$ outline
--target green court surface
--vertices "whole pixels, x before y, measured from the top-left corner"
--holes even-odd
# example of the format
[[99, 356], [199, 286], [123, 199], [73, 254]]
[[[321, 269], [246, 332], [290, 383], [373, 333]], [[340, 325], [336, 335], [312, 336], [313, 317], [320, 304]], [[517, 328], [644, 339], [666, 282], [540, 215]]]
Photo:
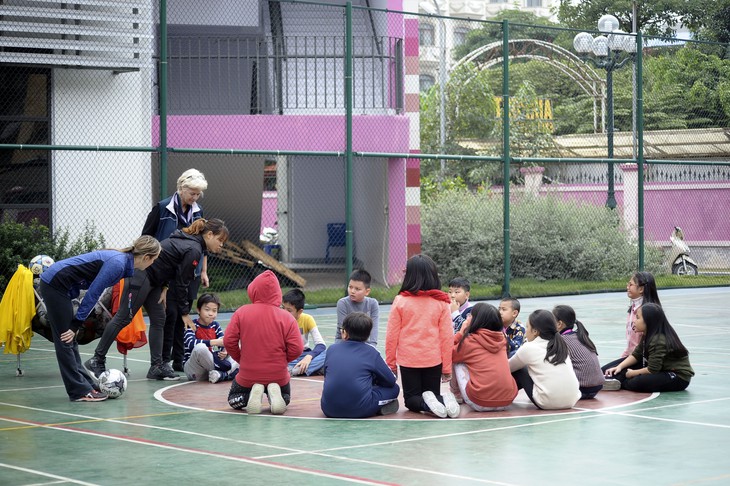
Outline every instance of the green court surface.
[[[513, 485], [721, 485], [730, 484], [730, 416], [726, 412], [730, 404], [730, 287], [660, 291], [659, 295], [670, 320], [689, 350], [696, 375], [687, 391], [652, 395], [627, 392], [600, 392], [596, 400], [581, 401], [574, 410], [557, 412], [537, 411], [522, 393], [505, 413], [463, 413], [459, 419], [439, 419], [405, 411], [402, 403], [398, 414], [374, 420], [334, 420], [324, 418], [317, 404], [322, 378], [293, 378], [293, 400], [285, 416], [270, 416], [266, 404], [261, 415], [250, 416], [230, 409], [225, 400], [229, 384], [146, 381], [149, 355], [147, 346], [129, 353], [130, 383], [124, 397], [99, 403], [71, 403], [65, 394], [51, 343], [35, 335], [30, 349], [20, 357], [23, 376], [16, 376], [16, 355], [0, 354], [0, 485], [78, 484], [121, 485], [172, 484], [376, 484], [433, 485], [478, 484]], [[628, 300], [624, 293], [522, 299], [522, 323], [533, 310], [565, 303], [574, 307], [596, 343], [602, 364], [619, 356], [625, 344], [624, 331]], [[336, 324], [335, 308], [311, 309], [327, 343], [333, 342]], [[381, 306], [379, 349], [383, 352], [389, 306]], [[113, 349], [107, 361], [107, 368], [122, 368], [121, 356]], [[92, 355], [95, 343], [81, 347], [83, 360]], [[225, 327], [231, 315], [221, 315], [219, 320]]]

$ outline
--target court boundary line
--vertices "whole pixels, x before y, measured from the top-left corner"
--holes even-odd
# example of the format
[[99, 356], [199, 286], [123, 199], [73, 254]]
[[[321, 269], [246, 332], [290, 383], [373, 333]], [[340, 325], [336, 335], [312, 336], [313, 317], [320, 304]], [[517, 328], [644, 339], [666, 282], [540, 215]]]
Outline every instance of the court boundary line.
[[7, 469], [11, 469], [36, 475], [37, 476], [41, 476], [58, 480], [86, 486], [100, 486], [96, 483], [91, 483], [66, 477], [40, 471], [12, 465], [0, 462], [0, 466]]

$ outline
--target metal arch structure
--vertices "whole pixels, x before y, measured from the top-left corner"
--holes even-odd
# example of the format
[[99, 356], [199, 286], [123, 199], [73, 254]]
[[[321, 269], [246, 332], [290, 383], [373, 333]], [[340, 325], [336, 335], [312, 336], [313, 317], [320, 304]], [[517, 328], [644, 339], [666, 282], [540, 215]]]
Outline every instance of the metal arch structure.
[[[555, 44], [537, 39], [514, 39], [508, 41], [509, 59], [530, 59], [545, 62], [557, 68], [571, 79], [589, 96], [593, 99], [594, 111], [594, 132], [598, 133], [598, 105], [600, 102], [601, 118], [601, 132], [605, 132], [606, 90], [606, 80], [600, 76], [592, 67], [575, 54]], [[479, 70], [493, 67], [503, 62], [501, 40], [482, 46], [478, 47], [459, 60], [453, 65], [452, 70], [467, 63], [473, 63]]]

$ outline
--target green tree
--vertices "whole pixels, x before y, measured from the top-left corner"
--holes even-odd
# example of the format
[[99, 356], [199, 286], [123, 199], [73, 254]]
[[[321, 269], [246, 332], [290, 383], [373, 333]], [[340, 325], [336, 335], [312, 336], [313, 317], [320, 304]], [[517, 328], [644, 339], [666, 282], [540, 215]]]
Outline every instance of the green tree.
[[[696, 31], [702, 26], [707, 18], [707, 13], [716, 11], [716, 0], [637, 0], [637, 20], [638, 30], [648, 35], [674, 35], [673, 26], [682, 24]], [[613, 15], [619, 20], [621, 29], [628, 32], [632, 31], [633, 11], [633, 0], [596, 0], [576, 2], [569, 0], [560, 0], [557, 12], [560, 22], [569, 27], [584, 30], [596, 30], [599, 18], [607, 13]]]
[[496, 42], [502, 42], [502, 27], [499, 22], [506, 19], [511, 23], [520, 24], [510, 27], [510, 39], [534, 39], [552, 42], [559, 38], [564, 37], [564, 33], [553, 28], [560, 26], [546, 18], [537, 16], [530, 12], [519, 10], [508, 9], [500, 12], [491, 20], [495, 22], [482, 23], [480, 28], [469, 32], [464, 43], [453, 50], [453, 59], [459, 60], [477, 48]]
[[[458, 144], [459, 139], [484, 139], [492, 136], [496, 125], [496, 106], [493, 92], [487, 80], [487, 72], [476, 68], [473, 64], [465, 63], [452, 72], [446, 86], [446, 138], [442, 153], [461, 155], [475, 155], [474, 150], [466, 148]], [[421, 149], [423, 153], [440, 153], [440, 97], [439, 86], [435, 85], [426, 93], [421, 95], [420, 118]], [[437, 160], [429, 160], [423, 159], [421, 163], [422, 178], [429, 178], [429, 183], [422, 189], [427, 190], [433, 183], [447, 179], [460, 179], [463, 184], [474, 187], [485, 182], [472, 171], [483, 163], [479, 162], [455, 161], [446, 161], [446, 171], [441, 174], [441, 162]]]

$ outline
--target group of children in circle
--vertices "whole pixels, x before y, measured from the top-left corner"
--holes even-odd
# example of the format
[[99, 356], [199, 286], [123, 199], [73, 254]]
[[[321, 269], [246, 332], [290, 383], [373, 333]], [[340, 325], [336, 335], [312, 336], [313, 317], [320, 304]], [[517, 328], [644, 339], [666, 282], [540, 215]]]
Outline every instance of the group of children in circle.
[[[688, 353], [660, 307], [653, 275], [639, 271], [628, 281], [627, 290], [631, 303], [627, 319], [628, 348], [620, 358], [601, 367], [595, 345], [569, 305], [557, 305], [551, 311], [540, 309], [531, 313], [524, 328], [519, 322], [520, 302], [513, 298], [502, 299], [498, 308], [484, 302], [469, 303], [470, 286], [466, 279], [456, 278], [449, 282], [449, 293], [442, 291], [435, 262], [423, 253], [409, 259], [401, 288], [393, 302], [387, 324], [384, 359], [375, 348], [378, 340], [378, 302], [369, 296], [371, 276], [364, 270], [355, 270], [350, 277], [347, 296], [337, 302], [338, 320], [335, 343], [327, 347], [311, 315], [304, 312], [304, 293], [297, 288], [282, 296], [282, 306], [297, 322], [302, 352], [292, 360], [292, 353], [286, 356], [288, 376], [324, 374], [324, 381], [320, 405], [325, 416], [335, 418], [360, 418], [394, 413], [398, 410], [401, 391], [408, 410], [444, 418], [460, 416], [461, 403], [478, 412], [506, 410], [522, 388], [536, 408], [547, 410], [572, 408], [579, 400], [594, 398], [602, 390], [630, 390], [644, 392], [676, 391], [685, 389], [694, 373], [689, 363]], [[274, 383], [274, 397], [270, 392], [271, 387], [250, 375], [248, 386], [232, 385], [228, 400], [232, 407], [252, 413], [260, 413], [262, 394], [268, 394], [272, 413], [283, 413], [291, 399], [291, 387], [287, 378], [284, 385]], [[236, 332], [227, 344], [244, 346], [246, 339]], [[448, 390], [441, 392], [441, 385], [448, 382]]]

